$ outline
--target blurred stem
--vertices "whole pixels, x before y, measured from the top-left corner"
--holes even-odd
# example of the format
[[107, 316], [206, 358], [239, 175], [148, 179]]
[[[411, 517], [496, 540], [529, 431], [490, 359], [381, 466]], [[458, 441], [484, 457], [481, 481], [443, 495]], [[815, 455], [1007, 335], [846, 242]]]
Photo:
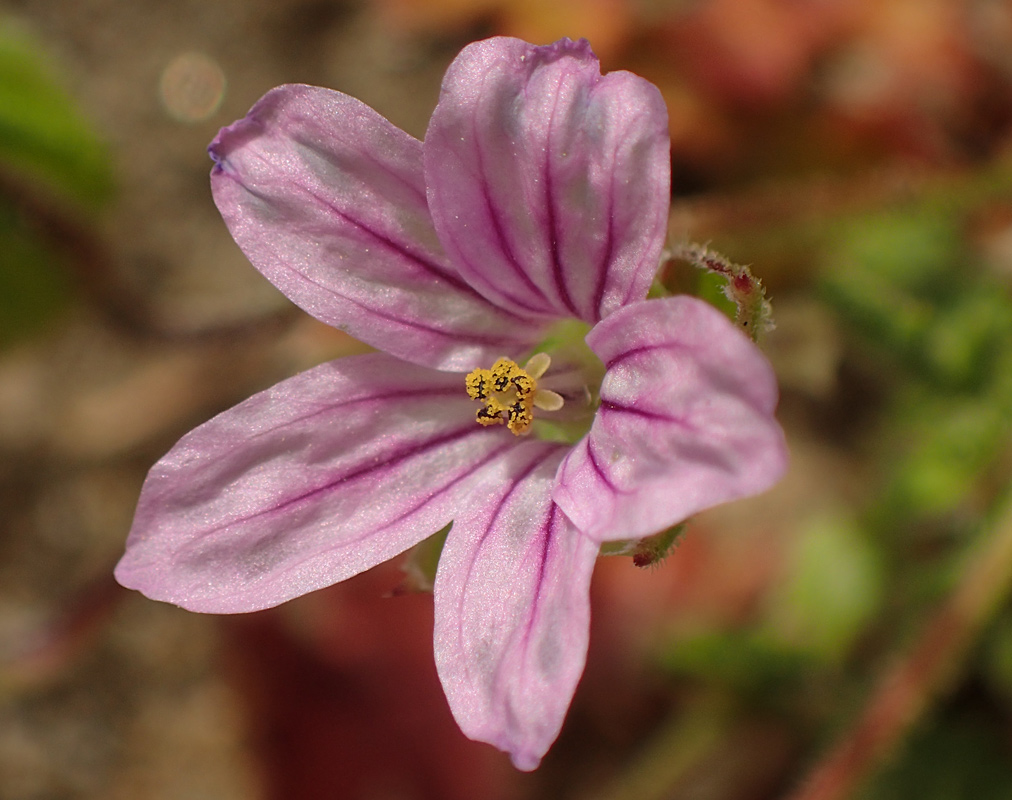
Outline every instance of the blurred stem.
[[138, 327], [139, 298], [125, 295], [123, 289], [113, 277], [111, 254], [100, 237], [93, 232], [90, 218], [84, 217], [80, 211], [70, 212], [65, 202], [39, 192], [37, 187], [0, 168], [0, 195], [11, 202], [28, 227], [34, 230], [45, 244], [51, 247], [65, 259], [65, 264], [73, 273], [80, 290], [99, 306], [112, 311], [115, 318], [131, 328]]
[[672, 787], [681, 781], [690, 770], [716, 748], [727, 734], [730, 724], [730, 716], [726, 702], [720, 699], [708, 698], [689, 711], [672, 715], [628, 768], [623, 776], [604, 792], [595, 796], [595, 800], [664, 800], [669, 797]]
[[1000, 609], [1012, 586], [1012, 497], [1007, 496], [990, 534], [982, 536], [971, 549], [959, 581], [947, 600], [936, 613], [910, 651], [886, 672], [868, 699], [865, 709], [849, 732], [815, 766], [790, 800], [841, 800], [850, 796], [878, 767], [922, 716], [932, 701], [946, 689], [963, 667], [969, 649], [990, 619]]

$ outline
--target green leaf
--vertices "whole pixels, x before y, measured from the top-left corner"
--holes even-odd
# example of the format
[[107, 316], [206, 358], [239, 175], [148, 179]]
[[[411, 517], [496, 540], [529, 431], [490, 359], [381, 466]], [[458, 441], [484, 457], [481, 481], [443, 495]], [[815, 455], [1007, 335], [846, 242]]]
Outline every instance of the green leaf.
[[665, 670], [676, 676], [692, 678], [711, 684], [718, 684], [736, 691], [757, 696], [765, 695], [797, 682], [804, 676], [811, 664], [811, 659], [804, 653], [790, 648], [761, 632], [749, 631], [702, 631], [678, 636], [665, 646], [660, 661]]
[[879, 607], [883, 593], [883, 568], [879, 554], [850, 520], [839, 516], [816, 519], [800, 536], [789, 559], [788, 573], [773, 596], [769, 620], [772, 636], [825, 662], [840, 662]]
[[0, 161], [5, 162], [17, 175], [46, 182], [53, 188], [91, 207], [108, 198], [113, 184], [111, 164], [105, 147], [78, 111], [49, 68], [47, 60], [37, 44], [10, 24], [0, 20]]
[[913, 391], [902, 394], [895, 405], [892, 429], [913, 444], [896, 457], [892, 470], [894, 476], [888, 484], [882, 499], [883, 511], [889, 519], [916, 518], [947, 513], [958, 507], [978, 486], [981, 474], [1005, 445], [1009, 424], [1008, 412], [997, 399], [989, 396], [975, 397], [940, 398], [927, 391]]

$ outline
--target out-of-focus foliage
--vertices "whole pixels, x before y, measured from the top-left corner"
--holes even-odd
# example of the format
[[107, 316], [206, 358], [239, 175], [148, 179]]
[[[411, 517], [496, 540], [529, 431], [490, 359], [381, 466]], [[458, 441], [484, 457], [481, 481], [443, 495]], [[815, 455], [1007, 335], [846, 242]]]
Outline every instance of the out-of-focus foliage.
[[0, 161], [24, 180], [43, 180], [51, 189], [68, 194], [77, 200], [93, 207], [110, 197], [113, 183], [108, 151], [91, 126], [82, 116], [61, 84], [40, 44], [0, 17]]
[[769, 705], [796, 710], [805, 683], [822, 683], [826, 674], [837, 674], [857, 640], [882, 609], [884, 571], [879, 552], [843, 514], [839, 518], [825, 517], [812, 520], [786, 558], [783, 576], [770, 593], [766, 609], [757, 625], [738, 630], [697, 630], [676, 635], [661, 651], [660, 662], [671, 674], [735, 692], [761, 707]]
[[68, 93], [62, 89], [38, 43], [0, 18], [0, 345], [34, 334], [67, 305], [73, 293], [65, 268], [65, 254], [58, 253], [60, 232], [52, 229], [70, 223], [71, 218], [96, 209], [110, 197], [113, 184], [111, 163], [107, 149], [75, 107]]
[[66, 275], [61, 269], [53, 252], [29, 229], [9, 200], [0, 196], [0, 345], [21, 339], [36, 332], [69, 302], [72, 292]]
[[660, 657], [662, 665], [670, 674], [679, 678], [690, 678], [710, 686], [732, 691], [752, 702], [762, 704], [780, 699], [795, 692], [806, 671], [813, 666], [812, 660], [799, 650], [788, 646], [763, 632], [706, 630], [676, 636]]
[[[663, 562], [640, 570], [620, 556], [598, 564], [589, 664], [561, 738], [537, 773], [519, 776], [492, 749], [464, 741], [449, 716], [432, 665], [430, 600], [404, 591], [432, 586], [439, 536], [412, 553], [406, 581], [396, 565], [261, 615], [211, 621], [127, 596], [96, 637], [52, 657], [48, 670], [22, 665], [34, 688], [8, 690], [0, 720], [0, 800], [18, 780], [37, 780], [35, 796], [66, 794], [69, 762], [107, 797], [231, 796], [178, 763], [212, 764], [242, 752], [233, 769], [265, 778], [268, 797], [440, 796], [483, 797], [649, 800], [779, 798], [808, 785], [803, 776], [865, 719], [887, 719], [883, 675], [913, 704], [886, 759], [857, 759], [865, 800], [1012, 797], [1012, 617], [998, 585], [977, 587], [967, 554], [988, 553], [1012, 473], [1012, 6], [1004, 0], [341, 0], [154, 4], [49, 0], [15, 3], [38, 39], [0, 25], [0, 459], [11, 466], [1, 495], [0, 632], [28, 630], [56, 604], [52, 587], [106, 579], [122, 545], [144, 471], [184, 430], [245, 395], [254, 388], [322, 360], [326, 333], [305, 317], [286, 334], [254, 317], [242, 335], [175, 341], [172, 315], [196, 300], [213, 320], [229, 302], [218, 281], [224, 261], [259, 281], [229, 240], [207, 194], [204, 144], [273, 84], [302, 79], [353, 93], [423, 130], [430, 108], [407, 95], [436, 94], [445, 63], [469, 40], [504, 33], [544, 44], [562, 36], [589, 38], [605, 70], [630, 69], [659, 85], [669, 109], [675, 198], [670, 240], [708, 243], [764, 280], [777, 326], [762, 342], [778, 373], [792, 468], [786, 481], [763, 497], [691, 519]], [[200, 123], [159, 115], [158, 74], [184, 50], [200, 50], [229, 80], [220, 113]], [[101, 310], [134, 290], [164, 299], [166, 286], [182, 289], [155, 314], [138, 303], [137, 339], [104, 325], [111, 314], [65, 316], [54, 334], [13, 350], [2, 346], [43, 330], [82, 286]], [[65, 90], [68, 69], [112, 133], [123, 163], [146, 165], [112, 205], [109, 157]], [[698, 293], [734, 316], [721, 278], [672, 261], [654, 291]], [[980, 627], [945, 604], [966, 584], [991, 596], [993, 619]], [[69, 231], [117, 248], [113, 271], [89, 273]], [[949, 683], [910, 684], [932, 658], [946, 666]], [[195, 629], [214, 642], [179, 678]], [[201, 790], [186, 792], [165, 778], [186, 774]], [[95, 756], [88, 743], [105, 741], [110, 758]], [[890, 672], [914, 653], [913, 670]]]
[[889, 766], [856, 800], [953, 800], [957, 798], [972, 798], [976, 800], [1006, 800], [1012, 785], [1012, 765], [1000, 740], [1001, 732], [984, 713], [962, 715], [948, 714], [913, 737], [898, 760]]
[[916, 208], [861, 218], [831, 243], [824, 284], [828, 300], [887, 364], [896, 365], [906, 379], [898, 386], [891, 412], [882, 425], [908, 446], [889, 454], [896, 467], [886, 491], [883, 527], [892, 528], [905, 517], [941, 514], [958, 508], [974, 490], [986, 468], [1008, 444], [1012, 406], [1009, 371], [1012, 366], [1012, 309], [1006, 288], [989, 276], [960, 235], [963, 217], [933, 208]]
[[847, 656], [856, 640], [880, 611], [883, 594], [883, 571], [882, 558], [877, 546], [844, 512], [836, 516], [815, 519], [805, 526], [787, 559], [787, 574], [772, 592], [769, 616], [773, 636], [827, 665], [838, 665]]

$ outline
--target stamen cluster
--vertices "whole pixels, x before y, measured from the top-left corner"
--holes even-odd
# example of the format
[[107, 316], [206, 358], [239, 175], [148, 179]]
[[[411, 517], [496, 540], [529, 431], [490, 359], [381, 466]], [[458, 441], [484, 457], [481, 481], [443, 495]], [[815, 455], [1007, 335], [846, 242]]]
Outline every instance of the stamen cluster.
[[506, 423], [509, 430], [516, 435], [523, 435], [527, 433], [533, 420], [534, 395], [537, 388], [536, 380], [512, 360], [500, 357], [490, 369], [479, 368], [474, 370], [465, 377], [468, 396], [485, 404], [476, 412], [476, 421], [483, 426], [488, 426]]

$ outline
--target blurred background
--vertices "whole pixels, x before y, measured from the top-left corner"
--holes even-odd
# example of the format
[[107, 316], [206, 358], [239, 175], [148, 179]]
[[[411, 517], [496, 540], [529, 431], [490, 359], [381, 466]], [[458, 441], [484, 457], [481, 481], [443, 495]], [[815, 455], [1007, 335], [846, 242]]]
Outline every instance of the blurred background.
[[[0, 800], [83, 798], [174, 800], [676, 799], [680, 800], [1012, 798], [1012, 516], [1012, 3], [1000, 0], [8, 0], [0, 11]], [[270, 88], [284, 82], [313, 82], [358, 96], [415, 136], [423, 135], [446, 66], [464, 44], [495, 33], [546, 44], [562, 36], [589, 38], [607, 70], [631, 69], [659, 85], [670, 108], [674, 186], [671, 239], [700, 241], [753, 268], [772, 297], [777, 328], [761, 342], [779, 374], [792, 469], [775, 491], [695, 518], [668, 560], [644, 569], [621, 557], [601, 559], [595, 579], [590, 660], [561, 736], [537, 773], [519, 774], [491, 747], [466, 741], [452, 722], [432, 664], [430, 595], [394, 593], [404, 576], [396, 562], [268, 612], [222, 619], [191, 614], [118, 588], [112, 578], [146, 469], [186, 430], [279, 378], [362, 347], [293, 308], [245, 262], [209, 198], [206, 144]], [[719, 299], [718, 285], [686, 264], [671, 263], [664, 273], [669, 287]]]

